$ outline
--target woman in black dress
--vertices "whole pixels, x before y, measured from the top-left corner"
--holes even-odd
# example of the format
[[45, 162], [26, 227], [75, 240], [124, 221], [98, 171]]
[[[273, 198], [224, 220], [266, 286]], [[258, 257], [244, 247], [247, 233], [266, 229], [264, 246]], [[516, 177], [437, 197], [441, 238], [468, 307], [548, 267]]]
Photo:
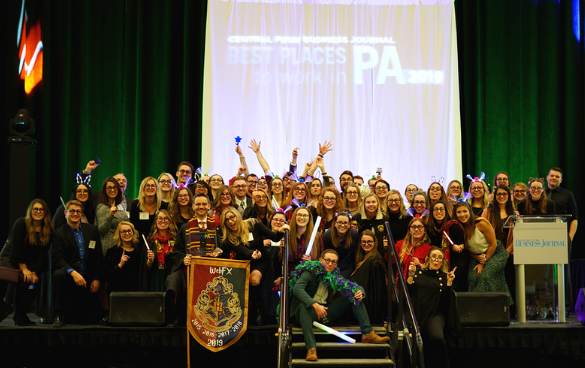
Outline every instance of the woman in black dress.
[[407, 215], [403, 199], [399, 191], [395, 190], [391, 190], [388, 194], [387, 199], [387, 206], [388, 204], [387, 214], [392, 235], [395, 243], [405, 238], [405, 237], [408, 232], [408, 227], [411, 217]]
[[361, 233], [355, 259], [355, 269], [349, 279], [354, 282], [363, 287], [367, 296], [363, 301], [365, 304], [368, 315], [372, 324], [382, 324], [388, 313], [388, 305], [387, 278], [385, 262], [381, 255], [378, 251], [377, 240], [374, 233], [370, 230], [366, 229]]
[[[29, 205], [25, 217], [16, 220], [11, 233], [11, 240], [12, 246], [7, 263], [4, 259], [1, 266], [20, 269], [19, 282], [15, 289], [14, 308], [13, 320], [15, 325], [20, 326], [36, 325], [27, 317], [27, 311], [37, 295], [40, 288], [39, 277], [48, 270], [48, 251], [53, 231], [49, 209], [45, 201], [41, 199], [34, 199]], [[3, 300], [7, 287], [7, 282], [0, 281], [0, 301]]]
[[385, 250], [383, 246], [386, 232], [385, 227], [385, 223], [389, 218], [382, 213], [380, 203], [376, 194], [370, 194], [365, 197], [360, 212], [352, 218], [358, 223], [360, 233], [367, 229], [371, 230], [375, 233], [377, 240], [378, 250], [381, 254], [385, 254]]
[[116, 246], [108, 250], [105, 259], [105, 273], [108, 284], [108, 296], [111, 292], [124, 291], [148, 291], [148, 279], [147, 275], [155, 259], [154, 251], [146, 249], [145, 245], [140, 245], [138, 232], [135, 228], [133, 224], [127, 221], [122, 221], [119, 225], [114, 235], [114, 239]]
[[350, 225], [351, 217], [345, 212], [339, 212], [335, 218], [333, 226], [324, 233], [323, 240], [323, 245], [324, 249], [332, 249], [336, 251], [338, 255], [338, 266], [340, 270], [340, 274], [346, 279], [348, 279], [354, 268], [355, 254], [356, 249], [358, 246], [358, 235], [357, 231], [351, 228]]
[[425, 365], [429, 367], [449, 367], [448, 350], [445, 335], [446, 329], [454, 335], [461, 331], [459, 319], [456, 309], [456, 304], [452, 287], [456, 270], [448, 271], [444, 253], [439, 247], [433, 247], [429, 252], [421, 268], [411, 264], [408, 269], [407, 285], [413, 305], [415, 316], [421, 331], [424, 345]]
[[156, 212], [160, 209], [168, 209], [168, 203], [163, 201], [158, 181], [153, 177], [148, 177], [143, 179], [140, 186], [138, 198], [132, 202], [130, 212], [130, 221], [138, 232], [139, 235], [148, 235], [150, 232], [155, 219]]

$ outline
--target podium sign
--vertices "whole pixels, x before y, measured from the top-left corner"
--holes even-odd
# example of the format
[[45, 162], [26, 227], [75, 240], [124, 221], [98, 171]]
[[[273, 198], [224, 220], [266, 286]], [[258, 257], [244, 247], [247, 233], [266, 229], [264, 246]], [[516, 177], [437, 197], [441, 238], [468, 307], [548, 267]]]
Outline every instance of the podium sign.
[[513, 230], [514, 259], [516, 275], [516, 286], [517, 318], [518, 322], [526, 322], [526, 288], [525, 265], [556, 265], [557, 271], [557, 290], [558, 322], [565, 322], [564, 287], [564, 274], [562, 265], [568, 263], [568, 251], [567, 226], [563, 219], [563, 215], [558, 216], [520, 216], [516, 219]]
[[517, 221], [514, 230], [514, 264], [568, 264], [568, 251], [567, 230], [566, 223], [562, 222], [521, 222]]

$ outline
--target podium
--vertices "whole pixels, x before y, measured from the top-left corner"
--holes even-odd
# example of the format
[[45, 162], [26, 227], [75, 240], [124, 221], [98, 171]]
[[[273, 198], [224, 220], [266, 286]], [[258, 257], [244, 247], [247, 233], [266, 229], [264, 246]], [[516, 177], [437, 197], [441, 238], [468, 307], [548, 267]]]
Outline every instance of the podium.
[[[565, 299], [564, 292], [565, 278], [563, 265], [568, 263], [568, 237], [566, 221], [572, 215], [541, 215], [539, 216], [517, 216], [513, 229], [514, 260], [516, 277], [516, 309], [518, 322], [526, 322], [526, 270], [525, 265], [557, 265], [557, 288], [558, 322], [565, 322]], [[556, 313], [556, 307], [552, 310]]]

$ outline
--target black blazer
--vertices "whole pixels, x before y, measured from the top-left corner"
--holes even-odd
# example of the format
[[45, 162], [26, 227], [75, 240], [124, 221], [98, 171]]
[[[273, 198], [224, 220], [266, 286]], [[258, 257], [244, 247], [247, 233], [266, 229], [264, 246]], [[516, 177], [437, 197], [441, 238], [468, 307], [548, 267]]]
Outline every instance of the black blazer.
[[[81, 264], [81, 259], [74, 235], [68, 224], [66, 223], [54, 231], [53, 236], [52, 250], [53, 270], [61, 269], [65, 271], [71, 268], [79, 272]], [[103, 279], [103, 257], [101, 239], [97, 226], [91, 224], [81, 223], [84, 240], [86, 260], [86, 273], [84, 276], [87, 282]], [[95, 247], [90, 250], [89, 245], [92, 240], [96, 242]]]

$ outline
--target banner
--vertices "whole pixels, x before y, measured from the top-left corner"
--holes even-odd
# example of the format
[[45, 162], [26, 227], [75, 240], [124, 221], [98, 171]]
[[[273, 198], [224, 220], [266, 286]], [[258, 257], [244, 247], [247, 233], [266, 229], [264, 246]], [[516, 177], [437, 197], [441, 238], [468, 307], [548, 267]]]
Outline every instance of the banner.
[[192, 258], [188, 284], [188, 305], [187, 326], [190, 333], [201, 345], [214, 352], [223, 350], [235, 343], [247, 329], [249, 274], [250, 276], [249, 261], [244, 261], [204, 258]]

